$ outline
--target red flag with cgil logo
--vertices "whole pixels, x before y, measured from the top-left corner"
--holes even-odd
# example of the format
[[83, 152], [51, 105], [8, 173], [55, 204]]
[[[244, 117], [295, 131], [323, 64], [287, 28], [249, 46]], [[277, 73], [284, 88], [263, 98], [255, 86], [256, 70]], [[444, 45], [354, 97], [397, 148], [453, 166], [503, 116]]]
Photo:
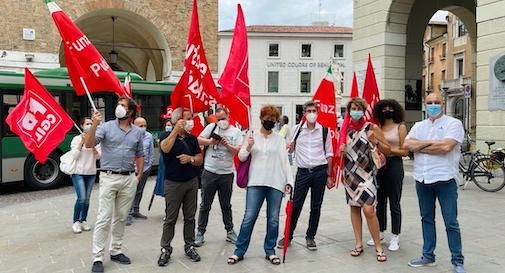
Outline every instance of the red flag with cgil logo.
[[365, 120], [372, 122], [377, 124], [377, 120], [374, 119], [373, 114], [373, 110], [375, 106], [380, 100], [380, 96], [378, 87], [373, 66], [372, 63], [371, 56], [369, 53], [368, 63], [367, 67], [366, 74], [363, 86], [363, 99], [365, 99], [368, 104], [365, 114]]
[[250, 108], [251, 104], [248, 74], [248, 54], [247, 31], [244, 16], [242, 10], [241, 5], [237, 3], [237, 16], [229, 56], [226, 65], [218, 82], [222, 88], [220, 96], [221, 103], [229, 109], [230, 113], [234, 120], [240, 124], [242, 128], [249, 128]]
[[88, 38], [82, 32], [68, 16], [61, 9], [56, 3], [49, 0], [46, 0], [48, 8], [63, 40], [64, 54], [69, 76], [76, 93], [80, 96], [86, 94], [85, 84], [90, 92], [103, 92], [105, 91], [114, 92], [119, 96], [124, 96], [126, 94], [119, 80], [105, 60]]
[[216, 99], [219, 97], [205, 54], [203, 44], [200, 33], [197, 6], [196, 0], [194, 0], [191, 20], [188, 37], [184, 66], [184, 71], [173, 91], [171, 95], [171, 105], [175, 108], [182, 107], [190, 109], [194, 113], [202, 112], [210, 109], [211, 105], [217, 103]]
[[19, 136], [27, 149], [34, 154], [35, 159], [44, 164], [49, 155], [64, 139], [67, 132], [73, 127], [74, 123], [65, 111], [49, 92], [45, 89], [29, 70], [25, 68], [25, 88], [24, 95], [20, 102], [9, 114], [6, 119], [6, 122], [9, 126], [12, 132]]

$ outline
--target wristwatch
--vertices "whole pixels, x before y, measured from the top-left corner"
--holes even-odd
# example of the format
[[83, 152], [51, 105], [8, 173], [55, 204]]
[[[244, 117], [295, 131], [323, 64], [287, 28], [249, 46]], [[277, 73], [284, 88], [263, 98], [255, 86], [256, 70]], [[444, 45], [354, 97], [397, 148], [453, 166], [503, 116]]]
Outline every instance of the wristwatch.
[[194, 157], [191, 157], [190, 161], [192, 162], [190, 163], [194, 163], [195, 162]]

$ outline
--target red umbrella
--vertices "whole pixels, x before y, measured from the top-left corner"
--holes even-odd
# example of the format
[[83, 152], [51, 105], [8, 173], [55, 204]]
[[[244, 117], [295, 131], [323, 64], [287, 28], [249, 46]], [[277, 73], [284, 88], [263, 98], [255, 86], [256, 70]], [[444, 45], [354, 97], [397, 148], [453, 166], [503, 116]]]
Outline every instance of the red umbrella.
[[287, 250], [290, 240], [290, 230], [291, 220], [293, 208], [293, 189], [292, 187], [289, 195], [290, 195], [289, 199], [286, 205], [286, 216], [284, 233], [283, 252], [283, 263], [285, 263]]

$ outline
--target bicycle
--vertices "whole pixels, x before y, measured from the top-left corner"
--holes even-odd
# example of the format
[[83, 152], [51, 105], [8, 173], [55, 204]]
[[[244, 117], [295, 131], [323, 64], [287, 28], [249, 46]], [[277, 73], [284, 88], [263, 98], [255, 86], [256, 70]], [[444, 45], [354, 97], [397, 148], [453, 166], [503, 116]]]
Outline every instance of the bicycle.
[[505, 165], [502, 160], [498, 160], [491, 149], [491, 146], [496, 143], [487, 141], [485, 142], [488, 146], [488, 154], [484, 154], [479, 151], [474, 152], [464, 151], [463, 150], [459, 164], [459, 171], [462, 173], [465, 183], [460, 185], [461, 188], [465, 189], [469, 181], [473, 181], [479, 188], [487, 192], [496, 192], [505, 187]]

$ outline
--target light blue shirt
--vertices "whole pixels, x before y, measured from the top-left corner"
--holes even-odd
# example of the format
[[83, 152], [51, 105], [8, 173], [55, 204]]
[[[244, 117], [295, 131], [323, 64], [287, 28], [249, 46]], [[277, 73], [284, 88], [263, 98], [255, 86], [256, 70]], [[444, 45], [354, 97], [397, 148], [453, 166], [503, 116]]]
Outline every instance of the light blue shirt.
[[119, 125], [119, 120], [115, 119], [104, 123], [97, 127], [95, 138], [96, 144], [101, 144], [102, 152], [102, 156], [100, 162], [100, 167], [102, 170], [117, 171], [134, 171], [134, 162], [137, 157], [143, 157], [144, 155], [142, 130], [136, 126], [132, 125], [126, 130], [121, 129]]
[[153, 137], [151, 133], [149, 132], [145, 132], [143, 139], [144, 159], [144, 172], [150, 168], [151, 168], [154, 161], [154, 150]]

